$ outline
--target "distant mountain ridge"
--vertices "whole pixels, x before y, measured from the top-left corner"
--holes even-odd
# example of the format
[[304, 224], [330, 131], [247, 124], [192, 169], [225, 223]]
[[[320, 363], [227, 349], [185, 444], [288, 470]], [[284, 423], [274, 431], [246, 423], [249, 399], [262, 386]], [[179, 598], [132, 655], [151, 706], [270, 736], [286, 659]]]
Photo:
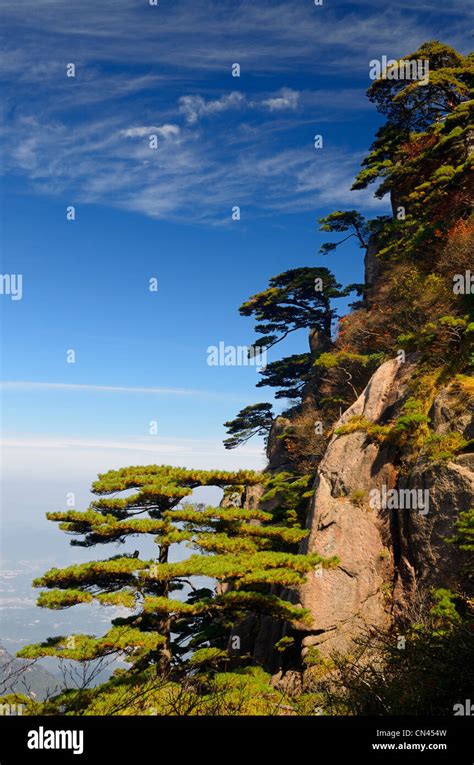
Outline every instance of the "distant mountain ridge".
[[60, 691], [61, 684], [60, 680], [38, 663], [14, 657], [0, 644], [0, 695], [6, 695], [12, 693], [20, 693], [40, 701], [44, 700], [49, 694]]

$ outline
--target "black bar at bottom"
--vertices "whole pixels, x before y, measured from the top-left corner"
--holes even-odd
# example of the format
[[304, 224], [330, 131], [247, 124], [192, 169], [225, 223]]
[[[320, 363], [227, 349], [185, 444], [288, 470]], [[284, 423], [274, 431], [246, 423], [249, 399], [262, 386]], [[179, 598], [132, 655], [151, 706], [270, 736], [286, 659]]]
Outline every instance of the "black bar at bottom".
[[85, 717], [0, 717], [0, 765], [16, 765], [32, 762], [94, 762], [110, 758], [119, 763], [129, 760], [131, 764], [151, 757], [158, 762], [173, 757], [200, 756], [208, 759], [246, 757], [260, 749], [265, 753], [265, 762], [270, 765], [268, 757], [278, 757], [278, 762], [289, 757], [310, 757], [315, 763], [328, 756], [378, 762], [451, 763], [455, 765], [474, 765], [473, 733], [474, 717], [197, 717]]

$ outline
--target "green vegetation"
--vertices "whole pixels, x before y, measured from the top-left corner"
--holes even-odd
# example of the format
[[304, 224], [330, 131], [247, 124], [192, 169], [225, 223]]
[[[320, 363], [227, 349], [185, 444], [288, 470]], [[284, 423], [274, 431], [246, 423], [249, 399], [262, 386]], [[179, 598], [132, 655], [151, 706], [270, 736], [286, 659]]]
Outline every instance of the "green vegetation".
[[[102, 606], [119, 606], [130, 611], [130, 615], [113, 619], [111, 628], [101, 637], [80, 634], [50, 638], [42, 643], [25, 647], [18, 656], [31, 659], [48, 656], [80, 662], [88, 662], [113, 656], [129, 662], [131, 675], [141, 675], [152, 670], [158, 680], [176, 682], [199, 665], [214, 663], [223, 656], [234, 625], [247, 613], [262, 614], [288, 622], [309, 622], [309, 613], [269, 591], [271, 586], [294, 587], [303, 582], [306, 574], [319, 565], [327, 566], [333, 563], [316, 555], [297, 555], [295, 550], [307, 531], [261, 510], [242, 507], [211, 507], [182, 503], [198, 486], [217, 486], [230, 491], [265, 483], [265, 477], [254, 472], [198, 471], [152, 465], [126, 468], [101, 475], [91, 488], [98, 497], [84, 512], [74, 510], [48, 513], [48, 519], [59, 523], [61, 529], [74, 537], [71, 544], [85, 547], [114, 543], [123, 544], [131, 537], [153, 536], [157, 547], [156, 557], [141, 559], [138, 552], [119, 554], [107, 559], [72, 565], [62, 569], [53, 568], [33, 582], [36, 587], [47, 588], [38, 598], [38, 605], [55, 610], [95, 601]], [[170, 549], [173, 544], [183, 542], [198, 552], [184, 560], [170, 561]], [[195, 577], [206, 577], [221, 584], [214, 590], [194, 582]]]

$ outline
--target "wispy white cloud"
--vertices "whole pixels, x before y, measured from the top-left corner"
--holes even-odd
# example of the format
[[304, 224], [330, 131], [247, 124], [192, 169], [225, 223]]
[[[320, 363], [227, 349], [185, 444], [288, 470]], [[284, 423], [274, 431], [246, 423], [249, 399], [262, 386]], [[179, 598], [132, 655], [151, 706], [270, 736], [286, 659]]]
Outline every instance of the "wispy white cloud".
[[141, 126], [125, 129], [120, 131], [121, 135], [127, 138], [140, 138], [154, 134], [155, 134], [165, 139], [176, 137], [180, 134], [180, 130], [179, 126], [171, 124], [165, 124], [161, 126]]
[[134, 451], [163, 454], [178, 453], [187, 453], [188, 447], [179, 444], [157, 441], [156, 437], [151, 437], [146, 441], [138, 441], [132, 438], [123, 440], [103, 439], [79, 438], [64, 436], [46, 437], [22, 437], [4, 438], [0, 442], [3, 449], [31, 449], [35, 450], [44, 449], [52, 450], [89, 449], [113, 451]]
[[0, 389], [7, 391], [26, 391], [31, 392], [54, 391], [77, 392], [88, 392], [153, 395], [168, 396], [184, 396], [202, 398], [219, 398], [231, 400], [243, 400], [238, 396], [233, 394], [210, 391], [185, 388], [171, 388], [149, 387], [127, 386], [111, 386], [90, 384], [25, 381], [0, 381]]
[[[414, 49], [426, 39], [443, 36], [446, 12], [450, 10], [450, 42], [467, 45], [463, 0], [447, 0], [437, 15], [411, 11], [411, 0], [381, 7], [375, 0], [367, 2], [368, 13], [331, 4], [319, 9], [310, 3], [269, 2], [205, 0], [201, 3], [161, 3], [159, 9], [122, 0], [83, 0], [77, 5], [65, 0], [22, 0], [2, 0], [2, 15], [10, 40], [0, 62], [12, 86], [5, 89], [5, 124], [1, 132], [5, 170], [24, 175], [30, 188], [38, 194], [65, 195], [76, 203], [100, 203], [162, 219], [218, 224], [230, 221], [229, 210], [235, 203], [254, 207], [254, 212], [305, 210], [320, 203], [349, 199], [352, 207], [360, 200], [368, 208], [377, 206], [370, 193], [348, 196], [350, 153], [342, 151], [321, 152], [318, 163], [303, 144], [290, 158], [283, 145], [294, 144], [291, 131], [310, 121], [347, 120], [371, 106], [363, 96], [363, 90], [343, 86], [355, 77], [368, 81], [369, 60], [384, 53], [390, 57]], [[257, 92], [248, 87], [248, 73], [258, 76], [296, 71], [309, 83], [323, 73], [339, 77], [335, 90], [294, 89], [285, 84], [274, 92]], [[190, 73], [204, 85], [200, 92], [189, 93]], [[76, 79], [64, 76], [68, 61], [76, 62]], [[154, 132], [162, 139], [152, 152], [146, 138]], [[242, 79], [230, 77], [233, 62], [241, 64]], [[227, 91], [221, 87], [226, 71], [230, 80]], [[268, 134], [282, 138], [269, 147]], [[214, 75], [220, 74], [219, 88], [213, 82]], [[23, 45], [14, 44], [21, 31]], [[342, 162], [344, 173], [333, 163]], [[219, 115], [227, 119], [218, 126]]]
[[[87, 449], [139, 451], [163, 453], [179, 453], [189, 455], [199, 448], [200, 454], [221, 455], [223, 451], [221, 444], [212, 440], [200, 439], [175, 439], [163, 441], [159, 437], [151, 436], [146, 439], [130, 437], [120, 439], [80, 438], [63, 435], [65, 436], [19, 436], [2, 438], [0, 442], [3, 448], [40, 449], [68, 449], [72, 448]], [[239, 449], [239, 454], [255, 456], [261, 454], [261, 449], [257, 447], [247, 446]]]
[[[360, 155], [330, 146], [316, 153], [312, 145], [314, 122], [307, 125], [307, 143], [289, 150], [268, 141], [269, 132], [280, 129], [277, 123], [254, 123], [249, 127], [236, 125], [232, 131], [207, 129], [189, 123], [177, 130], [172, 122], [157, 125], [165, 136], [156, 149], [151, 149], [148, 140], [150, 126], [123, 125], [123, 116], [95, 120], [71, 130], [58, 122], [42, 123], [34, 116], [17, 120], [15, 131], [8, 136], [7, 163], [12, 170], [22, 169], [36, 193], [68, 196], [75, 203], [99, 203], [140, 213], [154, 218], [211, 224], [229, 224], [231, 207], [237, 204], [260, 214], [276, 211], [303, 211], [333, 201], [350, 200], [351, 206], [376, 207], [379, 203], [373, 200], [371, 191], [349, 195], [349, 189], [360, 162]], [[282, 125], [281, 130], [291, 130], [291, 125]], [[278, 109], [271, 114], [282, 114], [283, 110]]]
[[272, 111], [278, 111], [288, 109], [297, 109], [300, 94], [296, 91], [289, 88], [282, 88], [279, 93], [279, 94], [264, 100], [263, 99], [262, 105]]
[[194, 124], [204, 117], [219, 114], [227, 111], [245, 108], [251, 110], [263, 108], [272, 111], [295, 110], [298, 104], [300, 93], [290, 88], [283, 87], [276, 93], [262, 99], [255, 98], [250, 99], [240, 92], [234, 91], [215, 99], [206, 99], [199, 95], [187, 95], [179, 98], [179, 109], [189, 124]]
[[[343, 68], [339, 55], [342, 46], [350, 53], [371, 58], [370, 50], [376, 48], [390, 56], [396, 47], [416, 48], [422, 41], [446, 35], [446, 18], [450, 18], [449, 33], [455, 45], [458, 40], [470, 41], [466, 20], [468, 13], [465, 0], [446, 0], [438, 5], [434, 14], [431, 0], [422, 0], [414, 6], [412, 0], [402, 0], [382, 7], [377, 0], [367, 0], [363, 12], [353, 10], [353, 5], [328, 4], [319, 9], [311, 3], [289, 3], [285, 0], [242, 0], [237, 4], [232, 0], [203, 0], [199, 3], [163, 2], [154, 9], [146, 3], [131, 3], [127, 0], [85, 0], [72, 4], [67, 0], [21, 0], [2, 0], [2, 17], [7, 28], [17, 26], [23, 31], [22, 48], [27, 55], [29, 46], [36, 44], [41, 54], [32, 65], [23, 68], [21, 76], [36, 78], [60, 61], [76, 60], [83, 65], [86, 55], [96, 62], [119, 60], [128, 63], [147, 60], [166, 67], [177, 66], [184, 71], [221, 71], [235, 61], [253, 71], [281, 71], [314, 57], [317, 50], [321, 52], [319, 66]], [[21, 53], [17, 51], [11, 56], [10, 67], [22, 65]]]
[[182, 96], [179, 100], [179, 105], [180, 111], [184, 114], [186, 119], [189, 124], [194, 124], [202, 117], [221, 113], [233, 109], [237, 109], [243, 106], [246, 100], [242, 93], [235, 91], [216, 99], [207, 101], [202, 97], [198, 95], [190, 95]]

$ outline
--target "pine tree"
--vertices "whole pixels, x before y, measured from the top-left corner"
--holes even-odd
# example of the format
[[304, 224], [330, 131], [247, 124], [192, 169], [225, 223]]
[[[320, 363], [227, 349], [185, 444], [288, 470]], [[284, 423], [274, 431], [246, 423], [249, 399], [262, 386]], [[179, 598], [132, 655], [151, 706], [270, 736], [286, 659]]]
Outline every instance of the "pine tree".
[[331, 305], [331, 300], [346, 295], [332, 273], [327, 268], [304, 267], [289, 270], [270, 279], [268, 288], [252, 297], [239, 308], [242, 316], [255, 316], [257, 323], [254, 330], [263, 336], [256, 341], [255, 345], [269, 348], [280, 342], [293, 332], [302, 329], [318, 330], [327, 346], [331, 346], [331, 330], [332, 322], [336, 314]]
[[268, 403], [257, 403], [246, 407], [239, 411], [236, 417], [231, 421], [225, 422], [224, 425], [227, 429], [229, 436], [223, 443], [226, 449], [233, 449], [245, 443], [255, 435], [262, 435], [267, 440], [273, 422], [272, 405]]
[[252, 297], [240, 307], [240, 313], [245, 316], [254, 316], [257, 322], [255, 330], [261, 337], [255, 341], [254, 345], [270, 348], [281, 342], [289, 335], [301, 329], [309, 330], [310, 352], [297, 354], [268, 363], [261, 373], [261, 380], [257, 383], [257, 387], [269, 386], [277, 388], [276, 398], [300, 399], [306, 385], [314, 376], [313, 364], [316, 356], [332, 347], [332, 324], [337, 315], [331, 300], [346, 296], [353, 288], [343, 289], [329, 269], [318, 267], [304, 267], [289, 270], [270, 279], [268, 288]]
[[351, 238], [355, 238], [359, 241], [359, 246], [364, 249], [368, 246], [368, 239], [370, 231], [368, 223], [362, 215], [355, 209], [350, 211], [335, 211], [324, 217], [318, 219], [321, 231], [344, 233], [349, 232], [345, 238], [336, 243], [326, 243], [321, 246], [320, 250], [320, 254], [327, 254], [333, 251], [344, 242]]
[[268, 386], [276, 388], [275, 399], [290, 399], [299, 400], [304, 390], [305, 386], [314, 376], [313, 360], [310, 352], [301, 354], [297, 354], [277, 360], [268, 364], [265, 369], [261, 372], [261, 378], [255, 387], [261, 387]]
[[436, 41], [426, 43], [404, 59], [429, 61], [429, 79], [427, 84], [399, 79], [379, 79], [374, 82], [367, 93], [387, 120], [380, 129], [353, 187], [361, 190], [376, 181], [381, 181], [374, 195], [380, 198], [391, 192], [394, 217], [385, 219], [381, 231], [379, 256], [401, 253], [432, 262], [432, 253], [439, 249], [443, 237], [455, 222], [470, 215], [473, 189], [472, 171], [474, 162], [474, 127], [472, 121], [472, 106], [474, 74], [474, 55], [463, 57], [448, 45]]
[[[204, 471], [152, 465], [125, 468], [100, 475], [91, 490], [100, 497], [85, 511], [71, 510], [46, 514], [49, 520], [59, 522], [61, 530], [75, 537], [70, 544], [88, 547], [100, 544], [123, 543], [131, 536], [153, 535], [158, 548], [156, 557], [141, 559], [138, 551], [49, 571], [34, 581], [34, 586], [45, 588], [38, 600], [38, 606], [59, 609], [94, 601], [104, 606], [120, 606], [130, 610], [130, 617], [113, 619], [111, 629], [101, 637], [83, 635], [52, 637], [43, 643], [26, 647], [18, 654], [26, 658], [49, 656], [84, 661], [112, 655], [123, 655], [137, 673], [153, 666], [161, 677], [182, 664], [184, 656], [197, 648], [224, 645], [233, 622], [249, 611], [271, 615], [276, 618], [292, 621], [309, 618], [304, 610], [268, 593], [268, 585], [296, 586], [304, 580], [305, 574], [320, 564], [331, 565], [316, 555], [298, 555], [292, 552], [308, 532], [272, 523], [272, 515], [257, 509], [183, 504], [183, 499], [199, 486], [214, 486], [229, 490], [264, 483], [264, 476], [251, 471]], [[184, 542], [199, 552], [174, 563], [170, 558], [171, 545]], [[216, 591], [197, 585], [194, 577], [207, 577], [221, 584]], [[188, 597], [176, 597], [187, 588]], [[136, 493], [122, 496], [131, 489]]]

